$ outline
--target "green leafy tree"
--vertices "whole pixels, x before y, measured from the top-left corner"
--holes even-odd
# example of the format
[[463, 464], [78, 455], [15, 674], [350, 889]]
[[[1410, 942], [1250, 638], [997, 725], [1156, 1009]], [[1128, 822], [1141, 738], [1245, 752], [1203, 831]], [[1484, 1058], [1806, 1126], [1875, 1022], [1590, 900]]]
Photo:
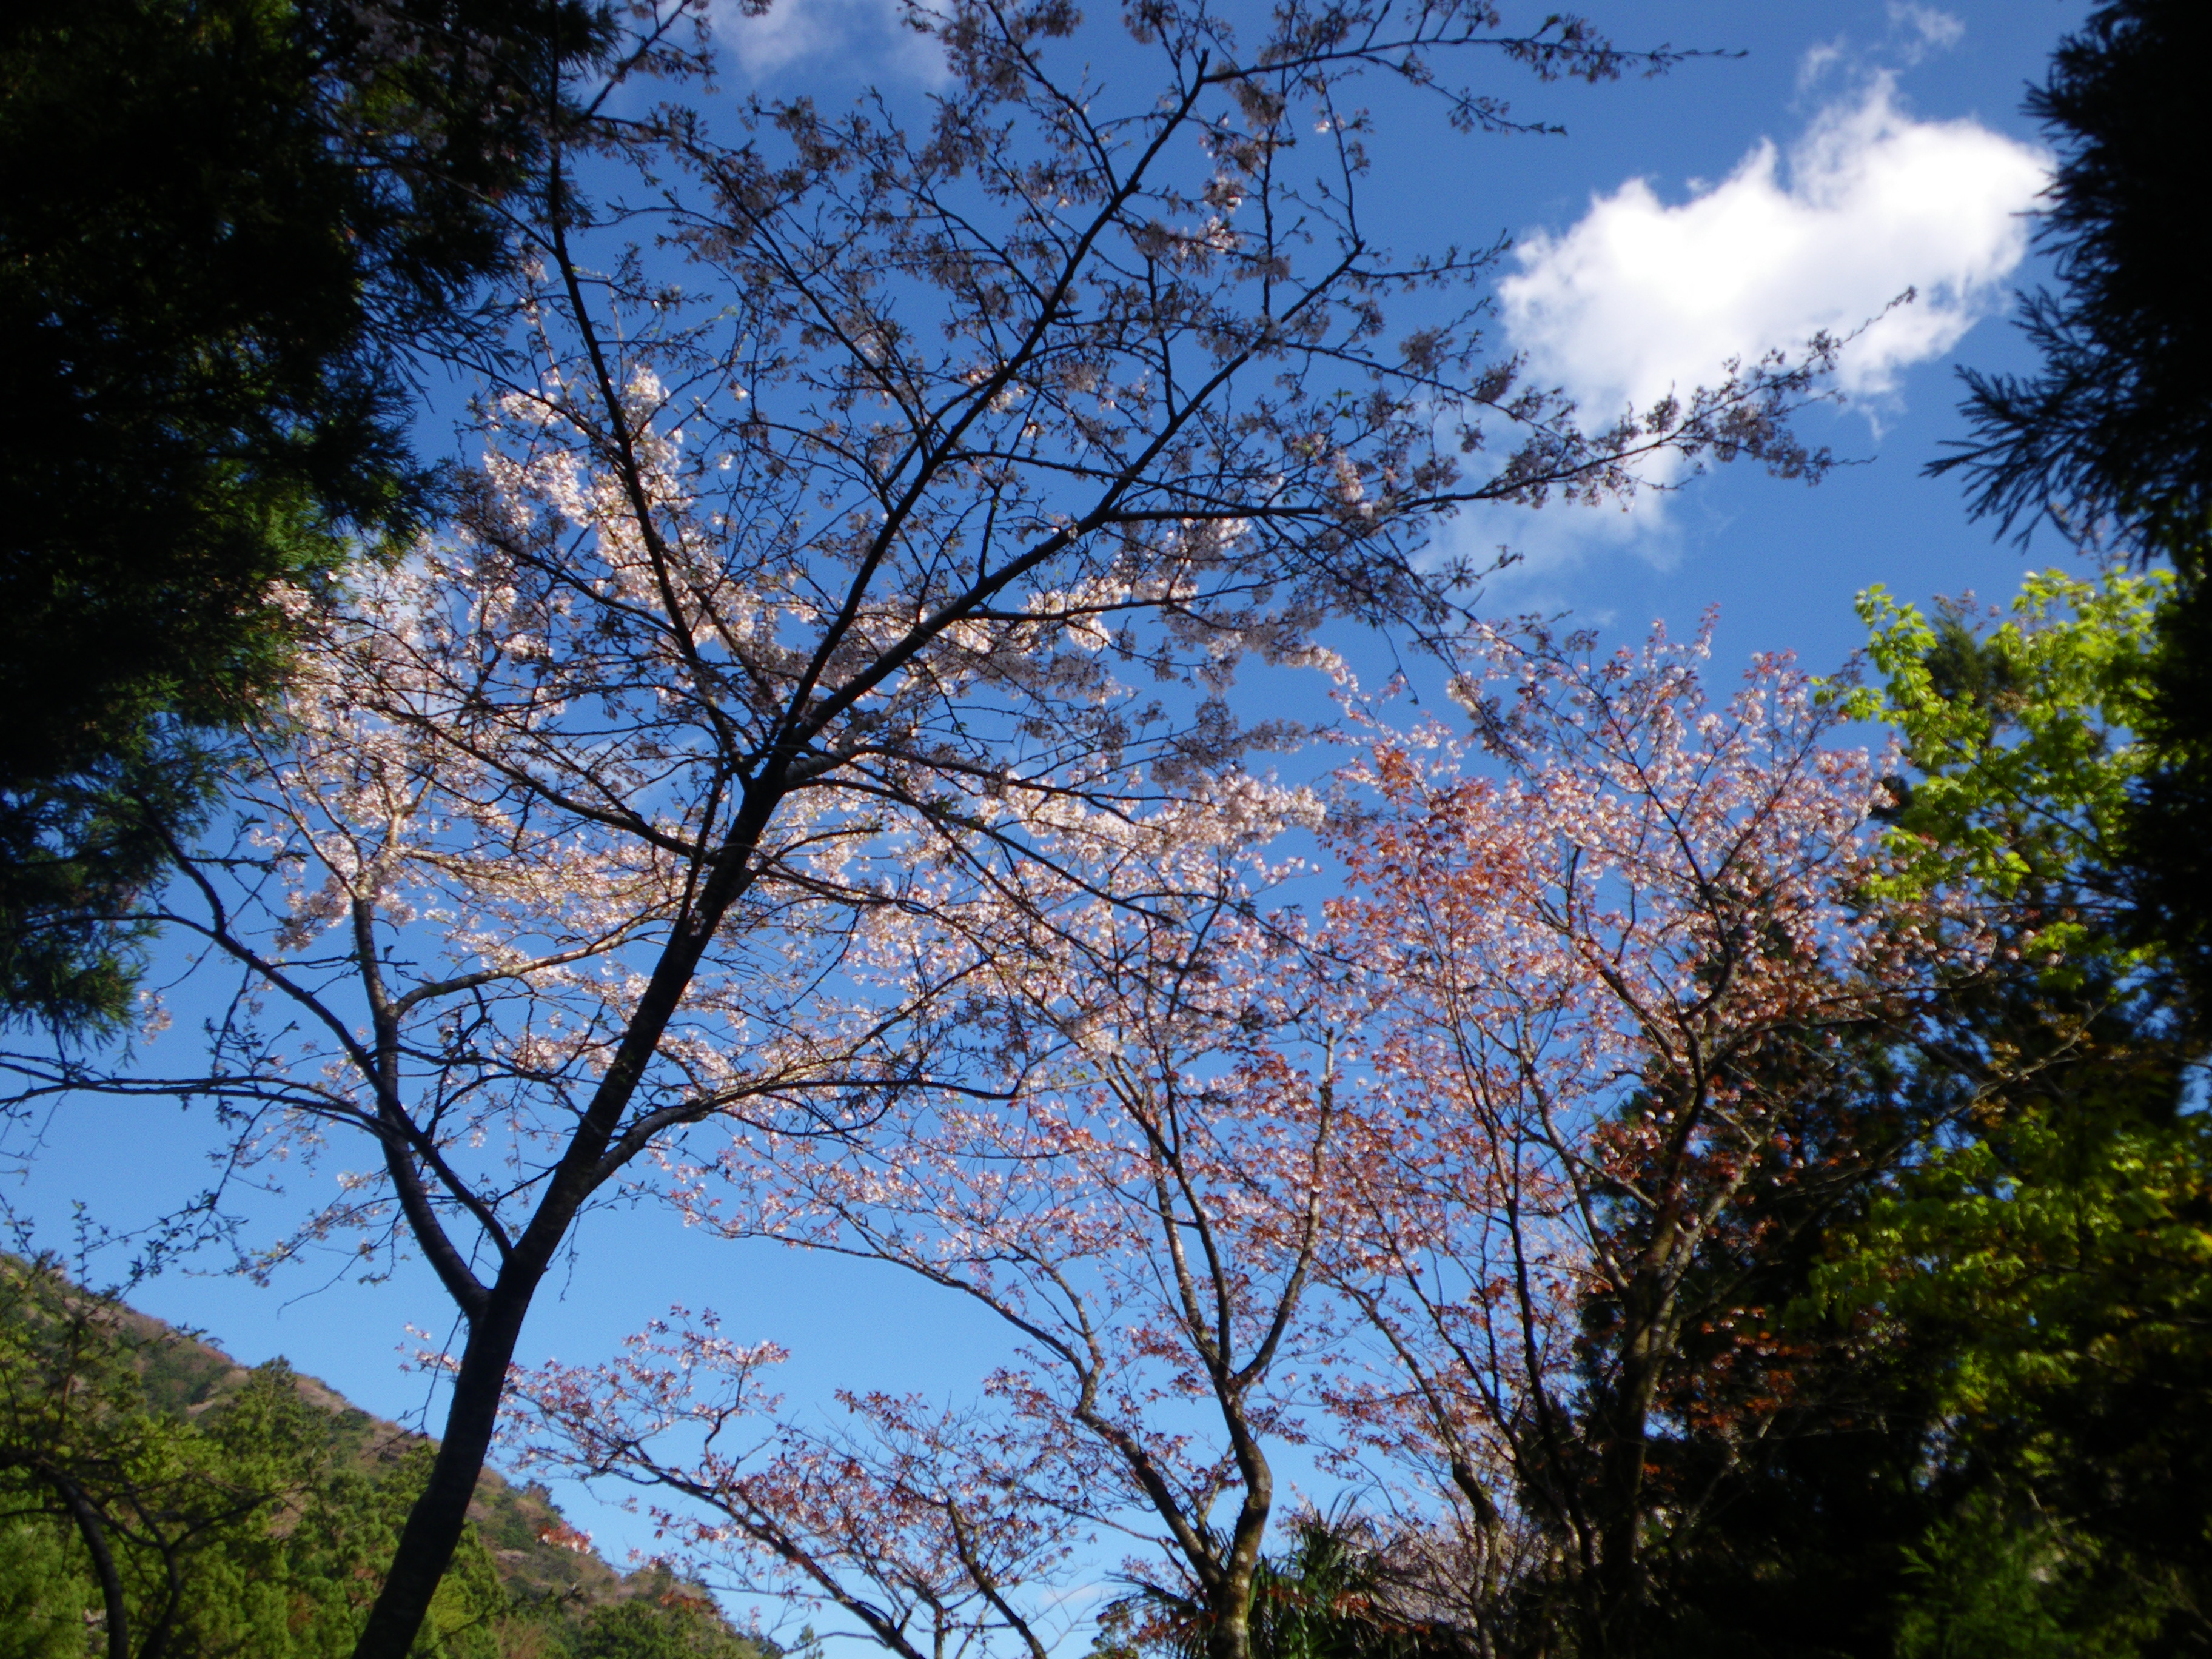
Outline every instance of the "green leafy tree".
[[[388, 1450], [364, 1445], [357, 1428], [309, 1399], [281, 1361], [258, 1369], [236, 1390], [190, 1415], [155, 1403], [148, 1385], [179, 1339], [70, 1283], [51, 1261], [0, 1261], [0, 1522], [8, 1544], [0, 1553], [0, 1655], [82, 1656], [89, 1626], [111, 1659], [333, 1659], [351, 1650], [404, 1518], [427, 1476], [431, 1450], [425, 1442]], [[488, 1553], [471, 1530], [440, 1589], [415, 1650], [425, 1659], [492, 1659], [511, 1610]]]
[[[1799, 1128], [1832, 1180], [1808, 1188], [1759, 1185], [1750, 1226], [1702, 1243], [1694, 1270], [1712, 1316], [1687, 1334], [1662, 1390], [1652, 1453], [1651, 1593], [1634, 1641], [1641, 1654], [2124, 1655], [2186, 1650], [2204, 1521], [2194, 1376], [2203, 1375], [2201, 1213], [2212, 1164], [2182, 1084], [2191, 1051], [2170, 1010], [2168, 962], [2157, 944], [2130, 932], [2124, 870], [2135, 788], [2156, 757], [2139, 738], [2174, 581], [2115, 569], [2093, 579], [2038, 572], [2004, 614], [1952, 604], [1928, 614], [1874, 589], [1861, 600], [1880, 688], [1847, 693], [1849, 714], [1889, 725], [1903, 750], [1887, 829], [1895, 860], [1870, 900], [1906, 906], [1931, 894], [1994, 941], [1985, 968], [1954, 976], [1914, 1043], [1881, 1031], [1838, 1034], [1860, 1056]], [[1601, 1359], [1610, 1334], [1601, 1300], [1584, 1335]]]
[[[1473, 1649], [1474, 1637], [1441, 1615], [1419, 1573], [1393, 1559], [1393, 1541], [1353, 1510], [1325, 1514], [1310, 1510], [1291, 1518], [1288, 1550], [1262, 1556], [1255, 1572], [1249, 1632], [1253, 1659], [1440, 1659]], [[1145, 1583], [1105, 1608], [1093, 1646], [1094, 1659], [1133, 1659], [1149, 1653], [1173, 1659], [1201, 1659], [1209, 1651], [1210, 1620], [1200, 1601], [1165, 1586]]]
[[223, 734], [251, 721], [285, 671], [297, 608], [339, 577], [356, 546], [406, 535], [434, 495], [407, 442], [409, 352], [489, 343], [471, 297], [507, 252], [500, 198], [530, 178], [557, 70], [596, 52], [605, 33], [594, 11], [567, 0], [21, 0], [0, 28], [0, 458], [9, 514], [0, 544], [0, 1015], [40, 1018], [79, 1033], [112, 1029], [127, 1007], [142, 932], [127, 913], [207, 804]]
[[574, 1659], [769, 1659], [759, 1644], [733, 1633], [708, 1596], [659, 1574], [636, 1595], [589, 1608], [580, 1621], [574, 1641]]
[[1913, 1588], [1897, 1610], [1894, 1650], [1899, 1659], [2116, 1659], [2138, 1652], [2137, 1643], [2155, 1626], [2134, 1608], [2098, 1606], [2080, 1581], [2084, 1542], [2033, 1508], [2003, 1502], [2000, 1492], [1978, 1490], [1904, 1553]]
[[[1900, 739], [1911, 776], [1895, 779], [1893, 845], [1905, 855], [1893, 896], [1945, 885], [1977, 890], [2051, 970], [2085, 957], [2109, 957], [2117, 948], [2115, 901], [2134, 788], [2155, 760], [2138, 735], [2149, 708], [2160, 630], [2172, 606], [2172, 578], [2108, 570], [2094, 582], [2053, 569], [2030, 574], [2007, 617], [1979, 617], [1967, 605], [1941, 605], [1934, 619], [1875, 586], [1858, 603], [1883, 690], [1855, 691], [1847, 712], [1890, 726]], [[2149, 959], [2139, 951], [2122, 958], [2132, 967]]]
[[2047, 80], [2027, 100], [2060, 155], [2039, 240], [2057, 261], [2057, 290], [2027, 296], [2021, 324], [2041, 362], [2027, 376], [1966, 374], [1972, 436], [1934, 470], [1962, 471], [1977, 512], [2026, 533], [2047, 517], [2070, 536], [2105, 535], [2140, 562], [2169, 558], [2179, 578], [2174, 601], [2160, 618], [2160, 647], [2138, 732], [2154, 741], [2155, 759], [2138, 777], [2128, 871], [2142, 936], [2160, 939], [2202, 996], [2212, 987], [2212, 852], [2202, 830], [2212, 803], [2212, 317], [2202, 302], [2203, 272], [2212, 262], [2212, 222], [2201, 161], [2202, 65], [2212, 46], [2212, 12], [2193, 0], [2122, 0], [2100, 6], [2058, 49]]
[[1936, 622], [1875, 592], [1863, 602], [1887, 694], [1859, 703], [1897, 729], [1911, 769], [1891, 829], [1913, 881], [1976, 893], [1999, 945], [1995, 972], [1957, 997], [1949, 1042], [1927, 1068], [1958, 1079], [1964, 1106], [1954, 1130], [1881, 1201], [1827, 1273], [1827, 1284], [1940, 1356], [1933, 1467], [1958, 1499], [1914, 1548], [1917, 1586], [1900, 1640], [1911, 1652], [2195, 1652], [2212, 1636], [2212, 1126], [2188, 1088], [2197, 1048], [2173, 1012], [2169, 953], [2128, 924], [2124, 880], [2136, 785], [2162, 760], [2141, 733], [2175, 584], [2112, 571], [2094, 583], [2050, 573], [2032, 577], [2009, 617], [1992, 626], [1955, 606]]
[[1, 1659], [82, 1659], [86, 1645], [83, 1589], [64, 1541], [51, 1528], [16, 1514], [0, 1522], [0, 1658]]

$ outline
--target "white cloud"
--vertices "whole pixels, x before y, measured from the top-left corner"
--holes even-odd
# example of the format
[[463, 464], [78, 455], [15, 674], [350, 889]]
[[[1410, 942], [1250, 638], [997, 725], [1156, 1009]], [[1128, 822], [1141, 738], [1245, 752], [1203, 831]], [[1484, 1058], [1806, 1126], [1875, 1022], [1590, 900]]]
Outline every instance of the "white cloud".
[[1829, 71], [1847, 60], [1850, 51], [1848, 37], [1839, 35], [1832, 40], [1818, 43], [1808, 48], [1801, 60], [1796, 82], [1796, 90], [1802, 95], [1826, 76]]
[[1595, 418], [1718, 380], [1724, 360], [1798, 348], [1817, 331], [1846, 334], [1876, 317], [1907, 288], [1919, 298], [1880, 318], [1845, 352], [1839, 380], [1846, 393], [1878, 399], [1893, 394], [1905, 368], [1945, 355], [1975, 322], [2002, 304], [2005, 281], [2026, 252], [2029, 228], [2022, 216], [2046, 180], [2048, 161], [2040, 152], [1971, 121], [1917, 121], [1899, 110], [1889, 76], [1877, 76], [1860, 98], [1827, 107], [1784, 157], [1769, 140], [1757, 143], [1724, 181], [1670, 206], [1642, 179], [1594, 200], [1587, 215], [1565, 234], [1529, 236], [1516, 251], [1521, 270], [1500, 285], [1508, 334], [1540, 377], [1565, 386]]
[[833, 59], [858, 80], [886, 76], [931, 84], [941, 81], [946, 73], [937, 42], [908, 27], [904, 0], [771, 0], [765, 12], [750, 15], [737, 0], [711, 0], [715, 35], [749, 78], [757, 82], [794, 68], [818, 66]]
[[1900, 40], [1906, 63], [1916, 64], [1935, 53], [1954, 49], [1964, 37], [1966, 25], [1958, 16], [1911, 0], [1892, 0], [1887, 9], [1892, 33]]
[[[1565, 386], [1594, 424], [1668, 394], [1718, 383], [1726, 360], [1796, 350], [1817, 331], [1844, 335], [1874, 322], [1844, 351], [1839, 387], [1869, 413], [1894, 401], [1904, 370], [1946, 355], [1976, 322], [1999, 307], [2028, 243], [2027, 210], [2048, 177], [2045, 155], [1971, 121], [1918, 121], [1899, 108], [1891, 76], [1876, 72], [1853, 94], [1822, 109], [1786, 154], [1762, 139], [1723, 181], [1670, 205], [1640, 178], [1593, 199], [1586, 215], [1565, 234], [1529, 235], [1516, 250], [1520, 270], [1500, 284], [1508, 338], [1541, 382]], [[1622, 510], [1477, 508], [1457, 520], [1447, 539], [1460, 552], [1486, 556], [1501, 543], [1523, 553], [1526, 562], [1496, 590], [1527, 603], [1547, 595], [1553, 577], [1593, 552], [1627, 552], [1664, 568], [1681, 556], [1685, 529], [1664, 496], [1645, 492]], [[1908, 288], [1917, 301], [1882, 313]]]
[[1937, 55], [1954, 49], [1965, 37], [1967, 26], [1957, 15], [1912, 0], [1891, 0], [1887, 8], [1887, 27], [1882, 40], [1862, 48], [1846, 33], [1810, 46], [1800, 62], [1796, 89], [1802, 96], [1837, 70], [1878, 72], [1886, 64], [1913, 69]]

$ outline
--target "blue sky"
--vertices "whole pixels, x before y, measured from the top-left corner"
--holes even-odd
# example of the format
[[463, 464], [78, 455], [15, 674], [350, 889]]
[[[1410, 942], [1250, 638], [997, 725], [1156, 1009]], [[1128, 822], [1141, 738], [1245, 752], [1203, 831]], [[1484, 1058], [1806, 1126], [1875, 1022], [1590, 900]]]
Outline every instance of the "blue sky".
[[[2003, 315], [2011, 288], [2038, 277], [2019, 220], [2041, 165], [2020, 94], [2085, 6], [2044, 0], [1949, 5], [1715, 0], [1711, 3], [1594, 5], [1591, 15], [1623, 41], [1741, 51], [1686, 64], [1657, 80], [1534, 88], [1516, 97], [1516, 112], [1566, 124], [1569, 136], [1437, 139], [1431, 122], [1417, 144], [1382, 123], [1374, 205], [1389, 239], [1404, 245], [1516, 236], [1500, 317], [1504, 340], [1596, 407], [1708, 376], [1726, 354], [1790, 344], [1815, 327], [1856, 327], [1910, 285], [1922, 298], [1869, 335], [1844, 366], [1849, 402], [1811, 415], [1808, 430], [1853, 461], [1813, 489], [1744, 469], [1697, 480], [1629, 514], [1495, 514], [1453, 533], [1522, 549], [1525, 564], [1492, 591], [1499, 608], [1563, 610], [1627, 631], [1662, 617], [1683, 631], [1709, 604], [1722, 607], [1721, 655], [1789, 647], [1815, 668], [1835, 665], [1859, 642], [1851, 596], [1877, 580], [1912, 599], [1972, 588], [1995, 599], [2017, 586], [2022, 556], [1965, 518], [1956, 486], [1921, 473], [1956, 434], [1954, 366], [2019, 367], [2025, 360]], [[599, 1358], [672, 1297], [720, 1308], [732, 1336], [774, 1338], [793, 1351], [786, 1382], [795, 1395], [831, 1384], [964, 1391], [1000, 1352], [997, 1332], [957, 1303], [924, 1297], [895, 1274], [704, 1240], [650, 1206], [603, 1213], [585, 1224], [574, 1267], [532, 1316], [523, 1358]], [[386, 1284], [289, 1272], [272, 1288], [174, 1271], [143, 1289], [148, 1310], [202, 1327], [249, 1364], [282, 1353], [374, 1410], [398, 1416], [422, 1409], [427, 1383], [399, 1368], [410, 1323], [444, 1335], [451, 1314], [426, 1275], [404, 1263]], [[66, 1243], [72, 1205], [125, 1229], [205, 1183], [206, 1119], [141, 1102], [71, 1106], [8, 1196], [53, 1246]], [[842, 98], [865, 73], [915, 88], [930, 68], [889, 24], [886, 0], [783, 0], [762, 23], [725, 19], [732, 82]], [[634, 1521], [580, 1499], [574, 1514], [617, 1556], [643, 1534]]]

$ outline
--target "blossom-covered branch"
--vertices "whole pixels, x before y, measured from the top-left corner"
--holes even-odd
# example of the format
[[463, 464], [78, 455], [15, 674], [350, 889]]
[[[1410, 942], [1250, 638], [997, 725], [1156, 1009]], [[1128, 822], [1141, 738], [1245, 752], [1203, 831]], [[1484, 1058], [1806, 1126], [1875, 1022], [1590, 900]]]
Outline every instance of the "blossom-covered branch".
[[1715, 703], [1703, 685], [1705, 638], [1611, 653], [1535, 626], [1487, 630], [1488, 672], [1459, 688], [1498, 771], [1468, 773], [1469, 746], [1432, 727], [1416, 740], [1379, 732], [1338, 840], [1352, 890], [1330, 908], [1334, 948], [1370, 999], [1363, 1048], [1407, 1124], [1382, 1181], [1364, 1193], [1364, 1278], [1347, 1286], [1389, 1353], [1395, 1377], [1350, 1390], [1340, 1402], [1380, 1449], [1429, 1458], [1470, 1512], [1503, 1541], [1508, 1507], [1528, 1504], [1573, 1547], [1570, 1571], [1595, 1643], [1634, 1601], [1649, 1436], [1686, 1328], [1730, 1316], [1731, 1263], [1752, 1261], [1776, 1222], [1772, 1194], [1839, 1188], [1873, 1157], [1830, 1113], [1837, 1097], [1863, 1086], [1868, 1052], [1908, 1035], [1940, 969], [1973, 960], [1978, 941], [1917, 908], [1870, 902], [1888, 857], [1869, 822], [1885, 793], [1869, 756], [1833, 745], [1835, 702], [1782, 658], [1758, 658], [1733, 696]]

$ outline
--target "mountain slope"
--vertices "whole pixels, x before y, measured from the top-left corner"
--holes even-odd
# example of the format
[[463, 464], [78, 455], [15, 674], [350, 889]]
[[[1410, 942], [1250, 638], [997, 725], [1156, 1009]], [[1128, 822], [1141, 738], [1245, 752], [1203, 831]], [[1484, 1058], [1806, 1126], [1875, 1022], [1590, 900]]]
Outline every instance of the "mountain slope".
[[[347, 1649], [428, 1463], [429, 1439], [368, 1413], [280, 1360], [249, 1370], [209, 1340], [73, 1285], [53, 1263], [0, 1255], [0, 1625], [38, 1629], [28, 1641], [0, 1632], [0, 1656], [72, 1659], [111, 1621], [126, 1631], [131, 1652], [160, 1648], [172, 1659], [337, 1659]], [[438, 1659], [775, 1659], [774, 1649], [736, 1634], [702, 1593], [655, 1567], [619, 1574], [568, 1522], [543, 1486], [519, 1486], [488, 1469], [470, 1509], [471, 1526], [441, 1591], [442, 1631], [422, 1651]]]

